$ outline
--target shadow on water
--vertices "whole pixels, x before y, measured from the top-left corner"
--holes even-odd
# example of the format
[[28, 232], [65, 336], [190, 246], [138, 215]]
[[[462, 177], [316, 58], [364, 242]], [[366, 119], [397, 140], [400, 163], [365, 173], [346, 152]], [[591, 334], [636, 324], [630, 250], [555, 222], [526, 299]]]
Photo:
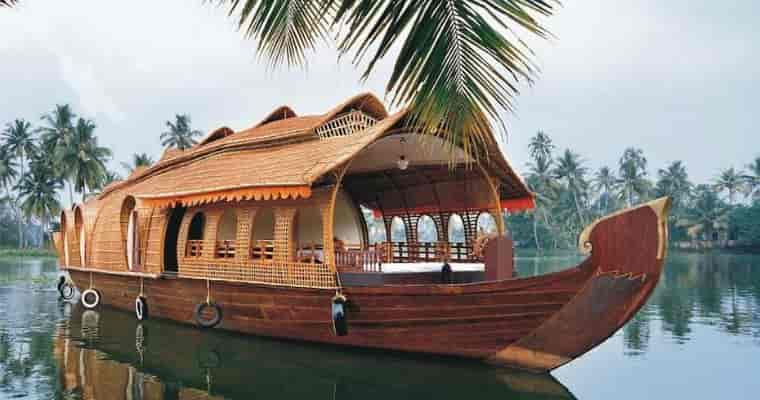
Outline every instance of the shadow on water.
[[[204, 331], [166, 321], [150, 320], [139, 324], [131, 313], [102, 308], [97, 311], [84, 311], [78, 304], [60, 302], [54, 288], [58, 272], [54, 260], [24, 259], [0, 259], [0, 397], [79, 399], [195, 399], [218, 398], [244, 399], [265, 397], [345, 399], [349, 398], [528, 399], [571, 399], [575, 397], [553, 377], [488, 367], [480, 363], [271, 340], [218, 331]], [[760, 344], [760, 259], [757, 255], [673, 253], [669, 256], [664, 276], [649, 302], [617, 337], [622, 339], [624, 358], [639, 357], [653, 350], [665, 356], [698, 349], [689, 343], [705, 339], [697, 333], [708, 331], [720, 338], [719, 345], [734, 337], [743, 349], [755, 351]], [[537, 257], [523, 256], [517, 259], [518, 275], [525, 276], [555, 271], [574, 264], [579, 258], [574, 254]], [[578, 388], [583, 382], [571, 381], [562, 383]], [[715, 359], [725, 365], [734, 361]]]

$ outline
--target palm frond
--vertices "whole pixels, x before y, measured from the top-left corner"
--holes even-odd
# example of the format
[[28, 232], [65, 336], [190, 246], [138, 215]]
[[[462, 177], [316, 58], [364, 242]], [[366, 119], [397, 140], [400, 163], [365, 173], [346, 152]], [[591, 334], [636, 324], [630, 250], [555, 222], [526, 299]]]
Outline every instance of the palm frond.
[[469, 0], [444, 0], [392, 1], [358, 0], [342, 1], [335, 20], [350, 26], [340, 43], [341, 53], [355, 51], [354, 61], [358, 63], [374, 48], [364, 72], [365, 79], [397, 43], [401, 47], [386, 89], [395, 105], [410, 105], [415, 122], [430, 132], [439, 132], [450, 144], [458, 144], [469, 150], [491, 140], [491, 120], [502, 123], [501, 110], [512, 111], [512, 98], [518, 94], [517, 83], [521, 81], [531, 83], [537, 70], [528, 47], [514, 34], [513, 27], [517, 26], [540, 37], [548, 37], [548, 33], [533, 15], [550, 15], [556, 2], [552, 0], [497, 0], [481, 2]]
[[265, 55], [270, 61], [273, 67], [285, 63], [292, 66], [305, 64], [306, 60], [305, 53], [309, 50], [313, 50], [320, 39], [325, 39], [332, 13], [324, 8], [327, 2], [323, 0], [234, 0], [230, 2], [230, 14], [239, 11], [239, 28], [244, 31], [246, 36], [254, 39], [258, 42], [257, 50]]
[[19, 1], [16, 0], [0, 0], [0, 7], [11, 7]]

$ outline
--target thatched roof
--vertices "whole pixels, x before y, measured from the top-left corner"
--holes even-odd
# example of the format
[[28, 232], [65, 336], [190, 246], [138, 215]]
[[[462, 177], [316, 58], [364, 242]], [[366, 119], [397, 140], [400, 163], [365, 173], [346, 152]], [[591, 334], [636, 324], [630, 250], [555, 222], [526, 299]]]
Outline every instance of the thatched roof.
[[[144, 171], [131, 175], [128, 180], [104, 192], [101, 196], [107, 196], [109, 192], [123, 188], [136, 197], [160, 206], [179, 202], [193, 204], [228, 199], [268, 199], [310, 197], [313, 186], [328, 173], [350, 160], [374, 142], [405, 127], [408, 115], [407, 111], [401, 111], [389, 116], [381, 102], [372, 94], [363, 94], [351, 98], [322, 115], [298, 116], [288, 107], [280, 107], [252, 128], [232, 133], [218, 129], [197, 145], [179, 154], [166, 155], [155, 165]], [[502, 183], [502, 195], [503, 199], [531, 197], [530, 193], [494, 143], [488, 154], [487, 170]], [[378, 121], [373, 125], [351, 133], [321, 140], [316, 131], [353, 110], [361, 111], [370, 121]]]

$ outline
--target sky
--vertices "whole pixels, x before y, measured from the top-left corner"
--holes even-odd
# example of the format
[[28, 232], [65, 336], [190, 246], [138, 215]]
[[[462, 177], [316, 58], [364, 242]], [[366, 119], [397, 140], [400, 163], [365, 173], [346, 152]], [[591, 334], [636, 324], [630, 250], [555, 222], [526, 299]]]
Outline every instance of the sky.
[[[68, 102], [79, 115], [95, 120], [100, 143], [114, 149], [112, 168], [124, 175], [119, 165], [136, 152], [145, 152], [158, 159], [162, 152], [159, 136], [176, 113], [191, 114], [193, 126], [207, 133], [223, 125], [238, 131], [254, 124], [279, 105], [290, 104], [298, 114], [321, 113], [356, 93], [371, 91], [382, 99], [392, 60], [385, 61], [367, 81], [361, 81], [360, 71], [346, 59], [340, 61], [333, 46], [325, 45], [310, 55], [307, 68], [271, 68], [255, 54], [255, 42], [244, 38], [223, 9], [198, 0], [124, 1], [106, 0], [24, 0], [17, 8], [0, 10], [0, 125], [21, 117], [38, 124], [40, 115]], [[650, 176], [673, 160], [684, 160], [693, 181], [710, 182], [725, 167], [742, 167], [760, 154], [760, 132], [755, 125], [760, 84], [760, 30], [754, 27], [760, 4], [749, 0], [716, 3], [703, 0], [565, 1], [555, 16], [544, 21], [555, 37], [548, 41], [530, 40], [541, 72], [533, 86], [522, 85], [514, 114], [504, 114], [509, 131], [503, 149], [518, 171], [526, 171], [528, 139], [540, 129], [550, 134], [560, 151], [568, 147], [582, 155], [592, 170], [605, 164], [614, 167], [626, 146], [640, 147], [648, 158]]]

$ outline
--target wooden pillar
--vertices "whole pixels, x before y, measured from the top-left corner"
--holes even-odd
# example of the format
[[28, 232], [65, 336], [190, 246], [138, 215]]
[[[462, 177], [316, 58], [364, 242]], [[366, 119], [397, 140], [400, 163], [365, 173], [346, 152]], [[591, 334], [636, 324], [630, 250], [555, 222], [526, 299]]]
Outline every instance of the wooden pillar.
[[295, 217], [297, 210], [294, 208], [275, 208], [274, 211], [274, 261], [286, 262], [293, 260], [295, 252], [294, 223]]
[[505, 233], [505, 229], [502, 210], [501, 201], [499, 193], [498, 183], [496, 183], [482, 166], [483, 165], [478, 164], [479, 167], [489, 188], [492, 199], [491, 207], [491, 211], [496, 223], [498, 236], [503, 236]]
[[237, 215], [237, 220], [236, 247], [235, 260], [242, 262], [246, 262], [248, 259], [248, 255], [251, 243], [250, 244], [253, 219], [253, 215], [255, 214], [255, 210], [247, 209], [239, 209]]

